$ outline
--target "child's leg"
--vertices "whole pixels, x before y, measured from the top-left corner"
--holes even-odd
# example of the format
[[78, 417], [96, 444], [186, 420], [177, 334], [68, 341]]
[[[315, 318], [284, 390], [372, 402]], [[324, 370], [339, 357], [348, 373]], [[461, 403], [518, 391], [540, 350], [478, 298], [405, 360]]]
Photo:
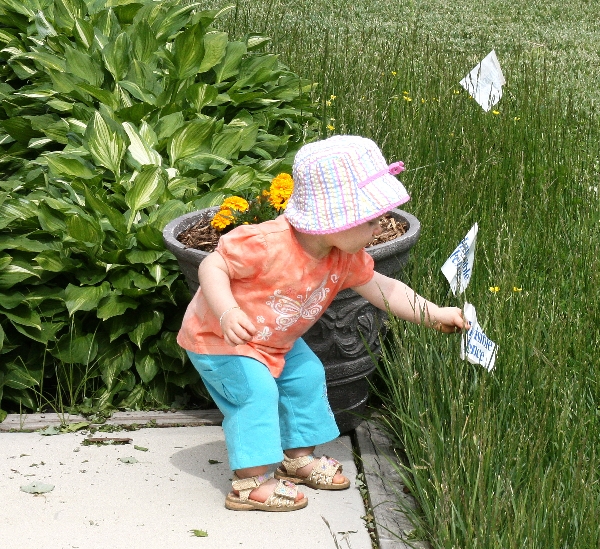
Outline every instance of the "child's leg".
[[201, 355], [188, 352], [193, 365], [197, 369], [211, 396], [224, 416], [223, 427], [228, 453], [230, 468], [235, 471], [264, 466], [266, 472], [267, 465], [280, 461], [283, 456], [279, 429], [278, 408], [279, 393], [274, 380], [266, 366], [254, 359], [235, 355]]
[[[269, 465], [281, 460], [283, 456], [279, 431], [278, 410], [278, 391], [274, 380], [268, 369], [261, 363], [251, 358], [232, 355], [200, 355], [187, 351], [192, 363], [200, 374], [211, 396], [224, 416], [223, 425], [230, 466], [235, 472], [238, 479], [264, 476]], [[265, 482], [251, 492], [249, 498], [255, 501], [265, 502], [273, 492], [279, 481], [273, 479]], [[304, 495], [299, 492], [295, 498], [297, 502], [304, 500]]]
[[[282, 443], [287, 458], [298, 458], [312, 454], [316, 445], [331, 441], [340, 435], [334, 415], [328, 402], [324, 368], [320, 360], [302, 339], [299, 339], [285, 358], [286, 362], [282, 374], [276, 381], [279, 391], [279, 414]], [[319, 463], [317, 459], [299, 467], [294, 473], [300, 478], [309, 476], [312, 470]], [[337, 472], [333, 476], [333, 484], [347, 487], [349, 483], [346, 477]]]

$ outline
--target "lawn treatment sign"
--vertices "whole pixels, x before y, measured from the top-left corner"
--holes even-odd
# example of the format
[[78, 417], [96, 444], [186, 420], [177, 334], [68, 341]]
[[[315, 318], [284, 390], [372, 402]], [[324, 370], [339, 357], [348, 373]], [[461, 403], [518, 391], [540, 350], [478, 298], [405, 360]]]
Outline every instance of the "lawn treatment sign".
[[473, 268], [478, 227], [476, 222], [468, 233], [447, 260], [441, 269], [450, 284], [452, 290], [455, 295], [462, 293], [466, 288], [471, 278]]
[[471, 304], [465, 302], [464, 312], [464, 316], [471, 324], [471, 328], [464, 335], [461, 342], [461, 359], [467, 359], [470, 363], [482, 365], [490, 372], [494, 367], [497, 348], [496, 344], [487, 337], [481, 328], [477, 321], [475, 307]]
[[502, 86], [506, 83], [494, 49], [460, 82], [460, 83], [486, 112], [490, 110], [502, 98]]

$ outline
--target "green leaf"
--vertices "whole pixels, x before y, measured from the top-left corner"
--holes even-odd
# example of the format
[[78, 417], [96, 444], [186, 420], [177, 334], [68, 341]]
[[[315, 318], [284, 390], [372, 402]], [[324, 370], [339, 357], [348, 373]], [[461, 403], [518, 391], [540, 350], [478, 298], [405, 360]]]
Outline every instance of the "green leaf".
[[[0, 326], [0, 351], [2, 350], [4, 343], [5, 337], [5, 333], [1, 325]], [[0, 424], [2, 422], [1, 418], [0, 420]], [[0, 383], [0, 388], [2, 384], [3, 383]], [[1, 399], [1, 394], [0, 396], [0, 401]], [[0, 411], [1, 413], [1, 409]]]
[[74, 261], [57, 251], [51, 250], [47, 250], [37, 255], [34, 260], [44, 271], [55, 272], [57, 273], [62, 272], [67, 272], [73, 270], [80, 264]]
[[147, 310], [136, 316], [136, 327], [128, 334], [131, 341], [141, 349], [143, 342], [149, 337], [155, 335], [160, 332], [164, 319], [164, 315], [161, 311], [155, 310], [149, 311]]
[[197, 529], [193, 529], [189, 531], [196, 537], [207, 537], [208, 535], [208, 533], [206, 531]]
[[108, 43], [101, 52], [103, 56], [106, 68], [117, 82], [125, 78], [129, 68], [131, 44], [129, 37], [126, 33], [122, 33], [117, 36], [115, 40]]
[[238, 74], [242, 59], [248, 50], [245, 43], [241, 42], [228, 42], [225, 55], [221, 62], [214, 67], [214, 70], [216, 74], [216, 83], [220, 83]]
[[39, 481], [34, 482], [27, 485], [22, 485], [20, 488], [21, 491], [32, 494], [40, 494], [47, 493], [53, 490], [55, 486], [51, 484], [47, 484]]
[[256, 172], [248, 166], [236, 166], [228, 171], [227, 176], [222, 181], [221, 188], [231, 189], [237, 191], [249, 188], [256, 177]]
[[164, 250], [164, 246], [161, 231], [150, 225], [146, 224], [139, 228], [136, 233], [136, 238], [139, 244], [148, 249], [160, 251]]
[[120, 459], [118, 460], [126, 464], [133, 464], [138, 463], [138, 460], [136, 458], [132, 457], [122, 457], [117, 459]]
[[218, 95], [218, 90], [214, 86], [203, 83], [198, 83], [189, 87], [186, 91], [186, 98], [197, 112], [201, 111], [203, 107], [211, 103]]
[[73, 29], [76, 19], [83, 17], [87, 10], [83, 0], [54, 0], [54, 22], [57, 28], [69, 32]]
[[144, 383], [148, 383], [157, 375], [160, 370], [159, 364], [158, 363], [154, 356], [146, 352], [141, 351], [136, 354], [135, 363], [136, 370]]
[[59, 427], [53, 426], [49, 426], [45, 428], [38, 431], [41, 436], [54, 436], [59, 435], [61, 434], [61, 430]]
[[[165, 189], [166, 178], [163, 168], [156, 166], [146, 166], [137, 176], [131, 189], [125, 195], [125, 201], [128, 207], [134, 212], [155, 204], [162, 195]], [[130, 228], [133, 221], [133, 215], [130, 215], [129, 226]]]
[[178, 79], [183, 80], [198, 73], [205, 53], [204, 38], [204, 27], [199, 23], [186, 29], [177, 36], [174, 41], [173, 54], [173, 61], [175, 68], [175, 73], [173, 76]]
[[206, 72], [212, 68], [220, 62], [225, 54], [228, 42], [228, 34], [224, 32], [210, 32], [205, 35], [204, 40], [204, 56], [198, 70], [201, 73]]
[[98, 347], [98, 343], [93, 334], [86, 334], [85, 336], [75, 337], [71, 334], [66, 334], [58, 340], [55, 348], [50, 351], [54, 357], [67, 364], [81, 364], [88, 365], [92, 363], [97, 355]]
[[88, 311], [96, 308], [101, 299], [110, 294], [110, 284], [105, 281], [99, 286], [90, 286], [78, 287], [71, 284], [68, 284], [65, 290], [65, 304], [71, 317], [77, 310]]
[[102, 379], [108, 388], [111, 388], [119, 375], [133, 366], [134, 354], [130, 344], [126, 340], [110, 346], [109, 346], [105, 353], [98, 357], [98, 361]]
[[79, 17], [75, 21], [73, 30], [73, 34], [76, 40], [87, 49], [91, 48], [94, 38], [94, 28], [90, 22]]
[[132, 264], [139, 264], [150, 265], [155, 263], [161, 259], [165, 254], [164, 250], [160, 251], [148, 250], [144, 250], [134, 249], [126, 255], [127, 260]]
[[144, 63], [150, 62], [154, 56], [158, 46], [158, 42], [152, 29], [146, 20], [143, 20], [136, 24], [134, 29], [132, 32], [132, 53], [135, 58], [136, 59]]
[[159, 153], [150, 146], [140, 135], [134, 125], [128, 122], [124, 122], [123, 126], [130, 140], [130, 144], [128, 149], [135, 161], [142, 167], [148, 165], [160, 166], [162, 163], [162, 159]]
[[106, 320], [113, 317], [122, 315], [128, 309], [136, 309], [138, 306], [138, 302], [131, 298], [118, 294], [120, 293], [112, 292], [111, 294], [103, 298], [98, 307], [97, 313], [97, 317], [103, 320]]
[[70, 237], [79, 242], [83, 243], [87, 246], [95, 246], [101, 244], [104, 238], [104, 234], [99, 225], [95, 220], [77, 215], [67, 217], [66, 226], [67, 232]]
[[66, 69], [66, 64], [64, 60], [52, 54], [41, 52], [26, 52], [14, 56], [12, 60], [25, 59], [30, 59], [37, 63], [45, 69], [50, 69], [64, 73]]
[[169, 155], [172, 167], [179, 160], [184, 158], [193, 156], [200, 153], [210, 153], [210, 140], [215, 128], [215, 120], [208, 118], [203, 120], [191, 121], [177, 131], [174, 135], [169, 145]]
[[87, 53], [82, 52], [74, 48], [66, 48], [65, 55], [66, 62], [65, 71], [69, 74], [73, 75], [96, 87], [100, 87], [103, 83], [104, 77], [101, 67], [93, 61], [92, 57]]
[[100, 113], [95, 112], [92, 122], [87, 126], [86, 135], [87, 147], [96, 162], [110, 170], [118, 177], [120, 174], [120, 165], [125, 152], [125, 144], [123, 138], [117, 133]]
[[124, 233], [127, 231], [126, 225], [122, 213], [116, 209], [107, 204], [105, 200], [102, 200], [95, 195], [90, 188], [84, 185], [84, 194], [87, 206], [94, 211], [103, 215], [107, 218], [115, 230]]
[[58, 177], [63, 177], [67, 176], [74, 177], [80, 177], [84, 179], [90, 179], [96, 176], [93, 165], [88, 162], [79, 156], [74, 154], [64, 153], [49, 153], [44, 156], [52, 173]]
[[16, 284], [25, 280], [33, 276], [39, 278], [40, 275], [33, 270], [30, 266], [22, 264], [19, 262], [13, 261], [12, 263], [0, 270], [0, 290], [10, 289]]
[[9, 310], [2, 310], [3, 314], [14, 324], [18, 324], [33, 327], [41, 330], [41, 320], [38, 314], [26, 305], [21, 305]]

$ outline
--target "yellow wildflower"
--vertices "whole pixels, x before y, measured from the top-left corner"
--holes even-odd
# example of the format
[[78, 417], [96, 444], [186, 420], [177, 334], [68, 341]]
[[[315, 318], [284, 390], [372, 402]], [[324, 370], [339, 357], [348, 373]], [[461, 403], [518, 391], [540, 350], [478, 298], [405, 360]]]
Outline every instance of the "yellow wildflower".
[[412, 97], [411, 99], [410, 97], [405, 95], [404, 97], [403, 95], [404, 100], [408, 102], [411, 102], [412, 101]]
[[493, 115], [499, 115], [500, 113], [500, 111], [494, 110], [492, 112]]
[[330, 99], [333, 100], [337, 99], [336, 98], [336, 96], [332, 94], [331, 96], [330, 94]]
[[394, 76], [398, 75], [397, 74], [397, 72], [395, 71], [391, 71], [391, 74]]
[[327, 124], [327, 129], [331, 131], [334, 131], [335, 130], [335, 126], [334, 126], [330, 124], [328, 126]]
[[292, 193], [294, 184], [292, 177], [286, 173], [281, 173], [272, 180], [269, 193], [270, 193], [269, 201], [278, 211], [285, 208]]
[[513, 288], [514, 293], [515, 292], [521, 292], [522, 290], [523, 289], [515, 286]]
[[493, 286], [489, 288], [490, 292], [495, 293], [499, 292], [500, 290], [501, 289], [497, 286]]
[[520, 120], [521, 118], [517, 116], [515, 116], [514, 119], [515, 122]]
[[326, 100], [326, 106], [331, 106], [332, 102], [330, 100]]
[[461, 93], [460, 90], [453, 90], [453, 94], [457, 95]]

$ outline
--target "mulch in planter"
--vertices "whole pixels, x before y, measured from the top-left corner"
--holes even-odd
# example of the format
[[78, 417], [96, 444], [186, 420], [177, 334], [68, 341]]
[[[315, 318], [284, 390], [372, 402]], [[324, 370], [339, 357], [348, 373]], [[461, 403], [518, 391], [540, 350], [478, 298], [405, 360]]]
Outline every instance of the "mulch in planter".
[[[177, 236], [177, 240], [183, 244], [186, 248], [192, 248], [207, 252], [212, 252], [216, 247], [220, 237], [225, 232], [214, 229], [210, 224], [210, 218], [204, 218], [195, 225], [191, 227]], [[372, 246], [390, 241], [404, 234], [408, 229], [408, 223], [398, 221], [389, 215], [385, 215], [381, 221], [382, 233], [373, 239], [368, 246]]]

